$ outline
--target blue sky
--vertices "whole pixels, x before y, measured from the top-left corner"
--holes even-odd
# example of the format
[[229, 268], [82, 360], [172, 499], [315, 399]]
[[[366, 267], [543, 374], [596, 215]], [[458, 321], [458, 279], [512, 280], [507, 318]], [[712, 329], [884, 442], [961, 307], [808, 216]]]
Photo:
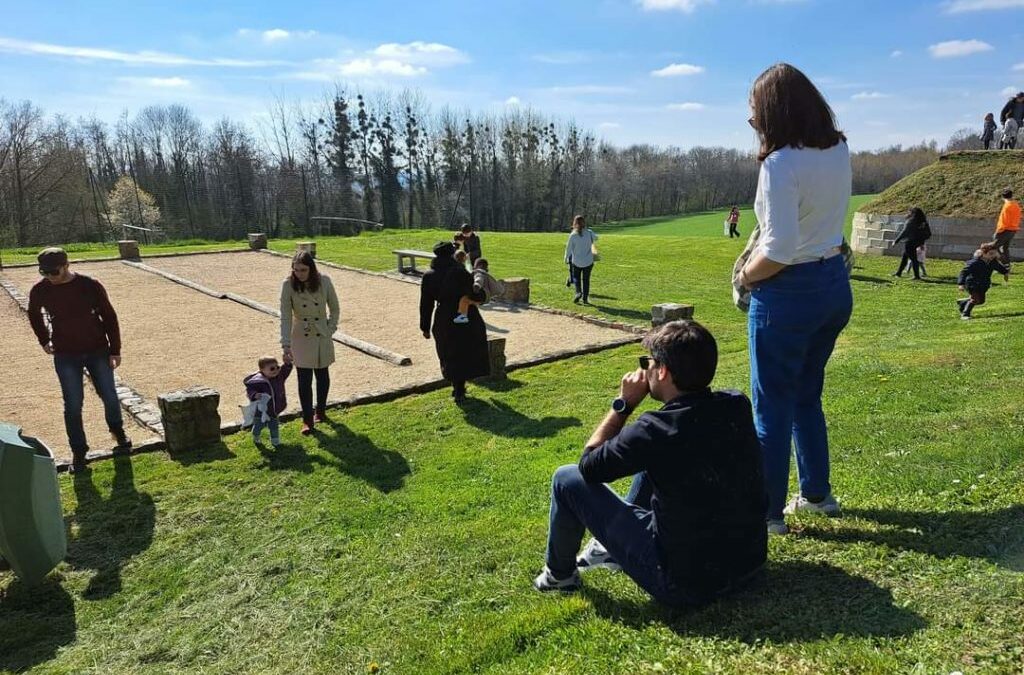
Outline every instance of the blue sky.
[[564, 0], [384, 2], [179, 1], [168, 3], [1, 0], [5, 19], [0, 28], [0, 96], [10, 100], [30, 99], [51, 113], [115, 120], [124, 109], [132, 114], [147, 103], [187, 104], [207, 123], [226, 115], [258, 127], [274, 97], [314, 104], [338, 83], [370, 93], [380, 89], [418, 91], [436, 112], [442, 107], [499, 113], [511, 106], [528, 107], [582, 124], [617, 145], [641, 142], [688, 147], [698, 144], [753, 148], [746, 102], [751, 81], [767, 66], [783, 59], [803, 69], [825, 92], [856, 150], [935, 138], [942, 144], [958, 127], [979, 127], [985, 111], [998, 113], [1010, 90], [1024, 89], [1024, 0]]

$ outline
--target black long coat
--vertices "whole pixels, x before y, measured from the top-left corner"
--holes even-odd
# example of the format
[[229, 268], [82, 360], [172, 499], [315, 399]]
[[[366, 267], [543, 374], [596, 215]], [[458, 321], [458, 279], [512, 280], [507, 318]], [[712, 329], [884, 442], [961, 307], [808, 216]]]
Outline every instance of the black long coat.
[[439, 265], [424, 274], [421, 286], [420, 311], [420, 328], [422, 332], [432, 332], [442, 374], [450, 382], [463, 382], [475, 378], [489, 375], [490, 367], [485, 324], [477, 307], [472, 304], [467, 314], [469, 324], [453, 324], [460, 298], [467, 295], [480, 302], [486, 299], [484, 292], [474, 290], [472, 276], [452, 258], [450, 263], [438, 260]]

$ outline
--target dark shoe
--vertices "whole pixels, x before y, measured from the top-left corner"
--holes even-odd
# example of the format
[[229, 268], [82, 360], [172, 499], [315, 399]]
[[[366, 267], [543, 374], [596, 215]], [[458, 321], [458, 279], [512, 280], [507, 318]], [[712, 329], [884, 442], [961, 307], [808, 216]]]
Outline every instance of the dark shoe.
[[300, 432], [301, 434], [307, 436], [311, 434], [313, 429], [314, 424], [312, 420], [304, 420]]
[[582, 297], [579, 293], [574, 297], [573, 302], [576, 304], [580, 304]]
[[5, 559], [1, 558], [0, 559], [0, 571], [7, 571], [11, 570], [11, 566], [10, 565]]
[[897, 278], [902, 278], [902, 274], [903, 273], [895, 272], [890, 275]]
[[453, 397], [455, 404], [460, 406], [466, 403], [467, 399], [466, 391], [462, 391], [453, 393]]
[[122, 429], [110, 431], [116, 443], [114, 450], [114, 454], [127, 454], [133, 446], [131, 439], [126, 434], [123, 428]]
[[325, 410], [317, 410], [314, 415], [314, 423], [326, 423], [326, 414]]
[[72, 474], [81, 472], [87, 470], [86, 452], [87, 454], [88, 449], [80, 451], [72, 451], [73, 458], [68, 470]]

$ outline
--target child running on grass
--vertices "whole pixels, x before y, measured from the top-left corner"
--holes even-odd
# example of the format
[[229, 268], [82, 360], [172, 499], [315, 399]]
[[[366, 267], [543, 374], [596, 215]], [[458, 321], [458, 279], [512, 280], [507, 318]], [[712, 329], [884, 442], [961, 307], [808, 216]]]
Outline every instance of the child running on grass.
[[970, 320], [972, 311], [974, 307], [985, 303], [987, 292], [991, 286], [991, 276], [993, 271], [997, 271], [1005, 275], [1008, 270], [997, 260], [998, 252], [992, 244], [982, 244], [971, 259], [966, 262], [958, 277], [958, 288], [969, 293], [969, 297], [957, 300], [962, 320]]
[[[486, 297], [484, 303], [489, 302], [493, 297], [503, 295], [505, 286], [488, 273], [489, 268], [488, 261], [484, 258], [479, 258], [474, 265], [473, 275], [475, 288], [483, 291]], [[474, 304], [484, 304], [472, 300], [469, 296], [462, 296], [459, 302], [458, 313], [452, 322], [458, 324], [465, 324], [469, 322], [467, 314], [470, 306]]]
[[269, 430], [271, 446], [277, 447], [280, 443], [278, 415], [284, 411], [287, 405], [285, 382], [292, 371], [294, 365], [287, 361], [282, 367], [276, 358], [271, 356], [263, 356], [258, 359], [258, 371], [245, 377], [242, 382], [246, 387], [246, 394], [254, 408], [252, 432], [254, 443], [259, 444], [261, 432], [265, 425]]

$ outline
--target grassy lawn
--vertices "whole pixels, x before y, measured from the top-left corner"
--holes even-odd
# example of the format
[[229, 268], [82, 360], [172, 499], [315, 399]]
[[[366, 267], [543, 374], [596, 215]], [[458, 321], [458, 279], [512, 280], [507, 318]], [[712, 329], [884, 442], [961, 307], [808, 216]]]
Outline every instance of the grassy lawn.
[[[174, 460], [160, 453], [100, 464], [89, 475], [61, 478], [70, 537], [69, 557], [42, 587], [28, 588], [0, 572], [0, 669], [51, 672], [274, 672], [389, 673], [1020, 672], [1024, 667], [1024, 416], [1019, 397], [1024, 370], [1024, 279], [995, 286], [971, 323], [954, 314], [956, 262], [930, 261], [927, 282], [890, 279], [896, 259], [859, 257], [854, 273], [855, 314], [830, 363], [825, 403], [830, 424], [835, 492], [846, 508], [843, 518], [798, 517], [792, 536], [772, 539], [765, 583], [703, 610], [673, 614], [657, 607], [624, 576], [596, 570], [576, 597], [541, 596], [529, 584], [543, 562], [551, 472], [574, 460], [639, 350], [634, 346], [516, 372], [504, 384], [471, 388], [471, 404], [459, 411], [443, 391], [332, 414], [332, 423], [314, 438], [302, 438], [295, 423], [284, 425], [282, 449], [260, 451], [242, 434]], [[625, 227], [603, 238], [593, 280], [595, 313], [641, 322], [658, 300], [690, 301], [721, 343], [718, 387], [749, 388], [744, 316], [731, 306], [727, 274], [744, 241], [723, 239], [719, 215], [697, 216], [686, 237], [638, 233], [661, 224]], [[498, 276], [529, 275], [536, 302], [573, 309], [561, 260], [564, 234], [483, 234], [483, 248]], [[428, 231], [321, 240], [319, 257], [378, 270], [392, 267], [391, 247], [427, 246], [444, 233]]]
[[[197, 239], [172, 241], [158, 244], [141, 245], [141, 251], [144, 256], [174, 253], [187, 253], [234, 248], [248, 248], [246, 241], [220, 241]], [[105, 242], [101, 243], [89, 242], [65, 244], [63, 246], [72, 260], [82, 260], [118, 256], [118, 247], [116, 243]], [[34, 263], [41, 247], [0, 249], [0, 255], [4, 264], [15, 264]]]

